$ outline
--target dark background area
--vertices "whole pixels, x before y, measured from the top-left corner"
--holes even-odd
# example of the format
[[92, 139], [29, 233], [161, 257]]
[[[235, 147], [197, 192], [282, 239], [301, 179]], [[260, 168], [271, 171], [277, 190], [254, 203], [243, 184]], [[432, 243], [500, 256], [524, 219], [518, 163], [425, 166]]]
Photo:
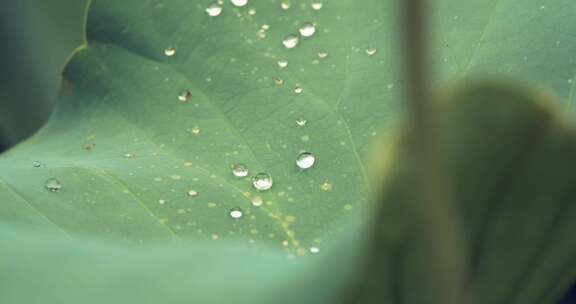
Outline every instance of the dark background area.
[[[4, 0], [0, 9], [0, 152], [4, 151], [33, 134], [48, 119], [57, 100], [61, 70], [72, 51], [83, 43], [83, 21], [87, 0]], [[576, 283], [574, 287], [560, 304], [576, 304]]]

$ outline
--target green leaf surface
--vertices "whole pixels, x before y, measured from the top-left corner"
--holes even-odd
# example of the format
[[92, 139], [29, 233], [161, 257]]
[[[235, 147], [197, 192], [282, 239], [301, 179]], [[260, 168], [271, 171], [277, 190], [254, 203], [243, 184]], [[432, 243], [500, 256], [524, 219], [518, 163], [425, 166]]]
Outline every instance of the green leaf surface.
[[[388, 134], [402, 112], [401, 97], [402, 82], [396, 66], [401, 56], [394, 1], [327, 0], [319, 11], [312, 8], [310, 1], [291, 1], [291, 8], [283, 10], [279, 1], [252, 1], [240, 9], [225, 1], [221, 15], [212, 18], [206, 12], [212, 1], [131, 1], [93, 0], [88, 14], [86, 44], [75, 53], [65, 69], [60, 103], [50, 122], [33, 138], [0, 157], [0, 222], [24, 224], [31, 229], [136, 244], [155, 244], [162, 241], [233, 248], [241, 245], [276, 249], [267, 268], [284, 267], [276, 256], [300, 256], [331, 247], [369, 207], [371, 192], [365, 166], [371, 140], [377, 135]], [[571, 110], [576, 64], [573, 56], [576, 43], [570, 32], [576, 25], [576, 20], [568, 16], [576, 7], [572, 0], [540, 1], [463, 1], [448, 0], [435, 2], [433, 27], [435, 74], [437, 83], [474, 75], [495, 75], [518, 78], [546, 88], [568, 101], [564, 107]], [[301, 25], [311, 22], [317, 25], [313, 37], [300, 37], [297, 47], [287, 50], [281, 41], [291, 34], [298, 35]], [[269, 191], [255, 191], [250, 178], [263, 171], [273, 176], [274, 184]], [[301, 152], [311, 152], [317, 157], [314, 167], [305, 171], [296, 166], [296, 159]], [[249, 177], [235, 178], [230, 167], [241, 163], [249, 167]], [[94, 265], [86, 265], [86, 272], [94, 271], [100, 280], [111, 273]], [[63, 187], [54, 193], [46, 189], [46, 181], [56, 178]], [[197, 264], [218, 264], [219, 259], [190, 258]], [[3, 247], [20, 245], [9, 237], [2, 240]], [[229, 212], [241, 208], [242, 219], [232, 219]], [[171, 259], [171, 246], [156, 257]], [[227, 273], [228, 268], [215, 266], [214, 275]], [[59, 246], [74, 246], [75, 241], [58, 241]], [[104, 247], [80, 255], [108, 252]], [[15, 262], [25, 258], [14, 251], [11, 256]], [[289, 65], [283, 69], [277, 64], [284, 59]], [[337, 282], [343, 274], [338, 274], [329, 282]], [[118, 262], [130, 261], [131, 253]], [[149, 255], [145, 263], [155, 263]], [[307, 120], [303, 127], [296, 121]], [[242, 288], [252, 288], [248, 281]]]

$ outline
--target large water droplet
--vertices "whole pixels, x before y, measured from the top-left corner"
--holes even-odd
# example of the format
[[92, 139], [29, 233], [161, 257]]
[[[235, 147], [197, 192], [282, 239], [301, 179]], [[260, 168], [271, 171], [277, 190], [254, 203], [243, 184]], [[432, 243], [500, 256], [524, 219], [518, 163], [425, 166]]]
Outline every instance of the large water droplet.
[[173, 47], [169, 47], [164, 50], [164, 54], [169, 57], [174, 56], [176, 52], [176, 49]]
[[262, 191], [268, 190], [273, 186], [273, 182], [272, 178], [269, 174], [265, 173], [258, 173], [253, 179], [253, 185], [255, 189]]
[[209, 16], [214, 17], [218, 16], [220, 15], [222, 11], [222, 7], [221, 5], [217, 3], [214, 3], [212, 4], [206, 8], [206, 12]]
[[185, 102], [189, 100], [192, 96], [192, 94], [191, 92], [187, 90], [184, 90], [179, 93], [178, 98], [180, 101]]
[[247, 166], [243, 164], [237, 164], [233, 166], [232, 171], [232, 172], [235, 177], [242, 178], [248, 176], [249, 172], [249, 170]]
[[377, 53], [377, 49], [372, 47], [370, 47], [365, 50], [367, 55], [371, 56]]
[[279, 60], [277, 63], [280, 68], [286, 68], [288, 65], [288, 61], [286, 60]]
[[316, 159], [314, 155], [312, 153], [306, 152], [302, 152], [297, 158], [296, 163], [299, 168], [304, 169], [308, 169], [312, 167], [315, 163]]
[[285, 48], [290, 49], [291, 49], [297, 46], [299, 41], [299, 39], [297, 36], [293, 35], [288, 35], [287, 38], [286, 36], [282, 42]]
[[60, 181], [54, 178], [49, 178], [51, 179], [46, 180], [45, 184], [45, 188], [49, 191], [54, 193], [58, 192], [62, 189], [62, 185]]
[[231, 0], [231, 3], [236, 6], [241, 7], [245, 6], [246, 4], [247, 6], [248, 0]]
[[243, 214], [243, 212], [240, 207], [236, 207], [231, 209], [229, 214], [231, 218], [235, 219], [239, 219], [242, 218]]
[[317, 11], [321, 9], [322, 9], [323, 5], [323, 3], [321, 2], [313, 2], [311, 5], [311, 6], [313, 10], [317, 10]]
[[310, 37], [315, 34], [316, 30], [316, 28], [314, 24], [310, 23], [304, 23], [299, 29], [300, 34], [304, 37]]

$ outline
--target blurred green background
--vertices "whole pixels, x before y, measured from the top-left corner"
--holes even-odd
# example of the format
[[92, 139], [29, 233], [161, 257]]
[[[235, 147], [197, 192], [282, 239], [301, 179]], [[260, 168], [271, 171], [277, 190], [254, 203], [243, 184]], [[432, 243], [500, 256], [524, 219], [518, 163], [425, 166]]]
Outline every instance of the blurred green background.
[[56, 100], [60, 84], [60, 73], [70, 53], [83, 42], [83, 21], [87, 0], [3, 0], [0, 10], [0, 151], [7, 149], [33, 134], [49, 117]]

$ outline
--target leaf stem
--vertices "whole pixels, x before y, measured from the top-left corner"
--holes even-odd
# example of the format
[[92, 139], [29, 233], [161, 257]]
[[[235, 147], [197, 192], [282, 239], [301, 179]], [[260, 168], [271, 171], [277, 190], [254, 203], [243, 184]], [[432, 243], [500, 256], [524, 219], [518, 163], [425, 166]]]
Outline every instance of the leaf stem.
[[430, 257], [429, 266], [432, 271], [434, 280], [426, 283], [435, 285], [437, 292], [430, 303], [457, 304], [467, 303], [464, 290], [466, 285], [464, 278], [464, 256], [460, 231], [452, 205], [446, 173], [442, 164], [442, 156], [439, 151], [438, 138], [435, 110], [432, 103], [429, 76], [429, 64], [427, 56], [428, 52], [426, 29], [428, 25], [426, 0], [399, 0], [401, 8], [405, 60], [406, 98], [411, 132], [409, 136], [413, 159], [415, 166], [416, 191], [414, 199], [414, 209], [422, 230], [418, 232], [423, 235], [427, 252]]

